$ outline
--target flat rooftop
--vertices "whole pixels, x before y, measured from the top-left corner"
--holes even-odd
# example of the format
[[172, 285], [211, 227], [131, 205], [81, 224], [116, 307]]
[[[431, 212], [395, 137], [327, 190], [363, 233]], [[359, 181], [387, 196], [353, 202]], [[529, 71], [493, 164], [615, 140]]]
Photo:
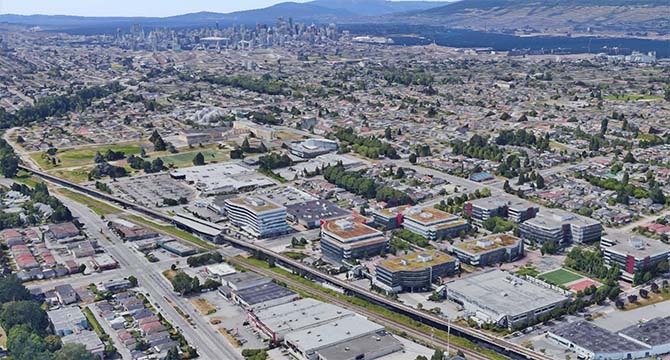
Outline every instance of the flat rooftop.
[[655, 318], [641, 324], [631, 326], [620, 331], [619, 334], [630, 337], [650, 346], [657, 346], [666, 344], [670, 344], [670, 332], [667, 331], [670, 329], [670, 317], [658, 317], [660, 318]]
[[280, 209], [284, 208], [283, 207], [263, 197], [257, 196], [241, 196], [243, 197], [234, 198], [226, 200], [226, 202], [235, 205], [243, 207], [247, 209], [256, 213], [260, 213]]
[[422, 269], [451, 262], [456, 260], [452, 257], [439, 251], [433, 250], [431, 251], [424, 251], [412, 253], [407, 255], [387, 260], [381, 261], [378, 265], [391, 271], [409, 271]]
[[207, 165], [190, 167], [173, 170], [170, 175], [176, 178], [185, 178], [186, 181], [192, 182], [199, 188], [209, 191], [228, 187], [238, 189], [248, 187], [258, 187], [269, 186], [275, 184], [271, 179], [251, 169], [242, 166], [236, 163], [221, 163]]
[[330, 304], [321, 302], [310, 298], [306, 298], [285, 304], [275, 306], [259, 311], [255, 314], [256, 318], [272, 331], [276, 333], [284, 332], [285, 333], [315, 326], [338, 319], [356, 315], [352, 311]]
[[626, 256], [631, 255], [638, 259], [646, 257], [670, 252], [670, 245], [664, 243], [660, 241], [636, 234], [632, 234], [621, 232], [613, 232], [607, 234], [604, 238], [613, 242], [615, 242], [615, 244], [607, 248], [608, 249]]
[[459, 219], [459, 217], [455, 215], [430, 207], [412, 207], [404, 211], [404, 217], [427, 226], [432, 224], [450, 221], [455, 221]]
[[481, 253], [504, 247], [516, 246], [521, 240], [514, 236], [506, 234], [493, 234], [479, 239], [464, 242], [456, 246], [457, 248], [470, 253]]
[[555, 335], [565, 339], [581, 347], [595, 352], [610, 353], [626, 352], [645, 349], [645, 347], [632, 341], [626, 339], [586, 321], [578, 321], [576, 322], [571, 322], [553, 329], [549, 331]]
[[543, 228], [556, 228], [566, 224], [570, 224], [584, 227], [589, 226], [600, 225], [599, 221], [562, 210], [556, 209], [543, 209], [533, 218], [528, 220], [523, 224], [531, 224]]
[[532, 310], [548, 306], [567, 299], [566, 295], [543, 286], [535, 284], [503, 271], [497, 269], [478, 273], [474, 275], [454, 280], [445, 284], [449, 290], [457, 293], [466, 298], [467, 301], [494, 312], [500, 316], [507, 315], [513, 316], [523, 314]]
[[511, 196], [494, 196], [492, 197], [482, 198], [469, 201], [472, 205], [481, 208], [489, 210], [494, 210], [504, 206], [506, 206], [511, 209], [521, 210], [531, 208], [539, 207], [538, 205], [526, 200], [517, 197]]
[[402, 344], [390, 334], [384, 331], [381, 331], [376, 333], [360, 337], [324, 348], [317, 351], [321, 358], [328, 360], [356, 360], [361, 354], [380, 353], [393, 353], [402, 349]]
[[383, 236], [383, 233], [375, 229], [364, 224], [357, 219], [351, 217], [344, 218], [325, 221], [321, 229], [330, 233], [337, 237], [342, 239], [345, 241], [365, 236], [376, 235]]
[[248, 288], [241, 290], [236, 293], [237, 297], [241, 299], [246, 303], [250, 305], [254, 305], [273, 300], [282, 298], [293, 295], [296, 295], [296, 293], [284, 287], [272, 282], [270, 282], [257, 286]]
[[284, 337], [286, 341], [296, 345], [306, 351], [321, 349], [369, 334], [383, 331], [384, 327], [358, 315], [347, 317], [312, 328], [291, 332]]
[[411, 207], [408, 205], [403, 205], [399, 206], [390, 208], [383, 208], [376, 211], [379, 214], [383, 216], [390, 217], [394, 217], [402, 213], [407, 209]]
[[292, 204], [287, 206], [287, 213], [299, 219], [304, 219], [308, 221], [325, 220], [342, 217], [347, 215], [350, 213], [331, 202], [326, 200], [312, 200], [314, 201], [309, 201]]

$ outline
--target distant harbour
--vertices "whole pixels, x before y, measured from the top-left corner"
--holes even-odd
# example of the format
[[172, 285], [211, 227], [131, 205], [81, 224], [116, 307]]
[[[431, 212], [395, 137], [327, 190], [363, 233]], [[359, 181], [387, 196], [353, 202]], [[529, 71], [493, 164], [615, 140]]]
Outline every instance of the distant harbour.
[[670, 40], [654, 40], [634, 38], [577, 37], [559, 36], [523, 36], [459, 29], [446, 29], [432, 26], [404, 25], [354, 24], [356, 25], [342, 25], [342, 28], [349, 30], [355, 35], [364, 35], [388, 37], [394, 41], [394, 45], [401, 46], [426, 45], [434, 43], [438, 45], [460, 48], [490, 48], [497, 51], [510, 51], [516, 49], [528, 49], [535, 52], [542, 51], [548, 54], [562, 54], [601, 53], [609, 49], [619, 49], [623, 51], [656, 52], [658, 58], [670, 58]]

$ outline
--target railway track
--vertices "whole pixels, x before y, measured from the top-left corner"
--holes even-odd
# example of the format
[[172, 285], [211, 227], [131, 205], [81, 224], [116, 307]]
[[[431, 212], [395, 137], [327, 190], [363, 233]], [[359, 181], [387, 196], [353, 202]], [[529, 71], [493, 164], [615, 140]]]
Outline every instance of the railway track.
[[363, 315], [369, 319], [397, 332], [401, 332], [406, 333], [409, 337], [427, 344], [436, 345], [444, 350], [450, 348], [454, 350], [459, 350], [465, 354], [468, 359], [481, 360], [489, 360], [490, 358], [466, 347], [457, 344], [449, 343], [441, 338], [436, 338], [403, 323], [393, 320], [371, 311], [365, 308], [351, 303], [332, 295], [301, 283], [289, 277], [267, 269], [253, 265], [238, 259], [231, 258], [228, 261], [244, 267], [270, 278], [278, 280], [289, 285], [294, 288], [309, 294], [314, 294], [330, 303], [338, 305], [344, 308], [350, 309], [359, 314]]
[[[443, 318], [427, 313], [372, 292], [354, 286], [347, 282], [310, 267], [300, 262], [257, 245], [242, 240], [231, 238], [221, 234], [220, 237], [225, 241], [253, 253], [259, 253], [301, 273], [310, 275], [323, 281], [332, 284], [361, 298], [383, 306], [387, 308], [420, 321], [429, 326], [444, 330], [449, 326]], [[551, 358], [543, 354], [475, 329], [459, 325], [451, 324], [451, 331], [458, 336], [466, 338], [482, 346], [487, 347], [497, 352], [514, 359], [551, 360]], [[175, 219], [167, 215], [114, 196], [59, 178], [44, 172], [21, 165], [20, 168], [53, 183], [78, 191], [95, 198], [114, 203], [161, 221], [175, 224], [183, 228], [188, 226], [181, 224]], [[205, 222], [199, 221], [200, 225], [207, 226]]]

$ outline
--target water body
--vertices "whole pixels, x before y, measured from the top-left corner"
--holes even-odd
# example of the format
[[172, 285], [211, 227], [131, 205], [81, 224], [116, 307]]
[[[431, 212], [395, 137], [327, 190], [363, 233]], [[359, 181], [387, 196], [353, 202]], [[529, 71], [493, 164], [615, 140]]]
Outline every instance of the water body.
[[[670, 58], [670, 41], [629, 38], [572, 37], [560, 36], [543, 36], [523, 37], [512, 35], [457, 29], [445, 29], [440, 27], [399, 25], [360, 25], [344, 25], [340, 27], [350, 30], [355, 35], [366, 35], [383, 36], [393, 39], [396, 45], [427, 45], [434, 42], [439, 45], [460, 48], [491, 48], [498, 51], [509, 51], [515, 49], [543, 50], [547, 53], [566, 53], [571, 54], [604, 52], [604, 48], [620, 48], [643, 52], [656, 51], [659, 58]], [[402, 35], [398, 34], [412, 34], [412, 36]]]

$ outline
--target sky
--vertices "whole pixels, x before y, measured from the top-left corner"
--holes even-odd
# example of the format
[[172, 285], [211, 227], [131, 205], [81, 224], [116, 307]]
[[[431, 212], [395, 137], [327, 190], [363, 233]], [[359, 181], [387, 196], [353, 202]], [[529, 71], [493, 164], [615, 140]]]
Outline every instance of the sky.
[[[245, 10], [265, 7], [288, 0], [0, 0], [0, 15], [9, 13], [26, 15], [33, 14], [60, 15], [101, 16], [169, 16], [202, 11], [222, 12], [223, 13], [241, 10]], [[306, 2], [309, 0], [289, 0], [294, 2]]]

